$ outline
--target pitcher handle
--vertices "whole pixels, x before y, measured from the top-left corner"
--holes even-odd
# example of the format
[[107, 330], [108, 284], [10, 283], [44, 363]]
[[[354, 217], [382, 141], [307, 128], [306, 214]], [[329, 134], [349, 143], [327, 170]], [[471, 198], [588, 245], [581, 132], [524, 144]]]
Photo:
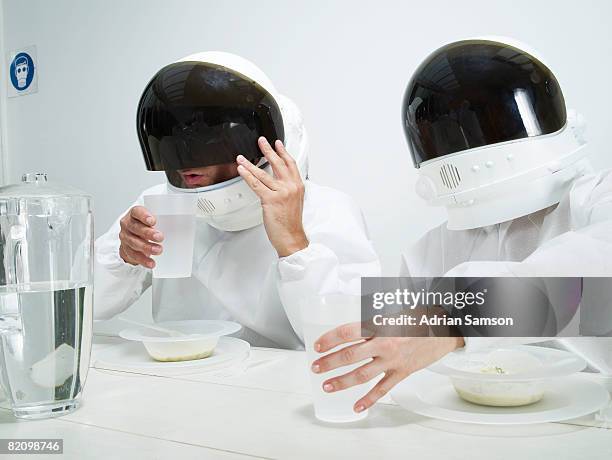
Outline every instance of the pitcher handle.
[[9, 239], [7, 247], [8, 251], [6, 260], [10, 262], [9, 267], [5, 267], [5, 272], [7, 288], [7, 292], [2, 298], [0, 305], [0, 333], [9, 333], [20, 329], [20, 310], [18, 294], [19, 287], [25, 283], [29, 282], [29, 273], [27, 259], [27, 246], [25, 226], [18, 224], [12, 226], [9, 235]]

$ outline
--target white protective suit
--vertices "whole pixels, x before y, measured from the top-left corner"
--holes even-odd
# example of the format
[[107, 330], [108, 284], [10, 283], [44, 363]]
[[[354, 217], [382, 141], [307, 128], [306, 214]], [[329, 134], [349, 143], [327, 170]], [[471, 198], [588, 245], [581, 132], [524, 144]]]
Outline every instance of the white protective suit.
[[[445, 275], [450, 277], [505, 276], [557, 276], [612, 277], [612, 170], [596, 174], [590, 173], [576, 179], [559, 204], [507, 222], [475, 229], [454, 231], [447, 229], [445, 223], [431, 230], [418, 241], [402, 258], [401, 276], [432, 277]], [[467, 350], [474, 350], [497, 343], [501, 340], [508, 342], [523, 342], [515, 339], [466, 338]], [[612, 343], [609, 351], [612, 355]]]
[[[151, 285], [153, 290], [153, 318], [156, 322], [183, 319], [222, 319], [235, 321], [244, 326], [240, 336], [254, 345], [298, 349], [302, 347], [299, 304], [301, 300], [311, 295], [345, 292], [355, 294], [360, 291], [360, 277], [365, 276], [380, 276], [380, 264], [368, 235], [361, 212], [351, 198], [344, 193], [305, 180], [303, 225], [310, 244], [302, 250], [279, 260], [262, 224], [240, 231], [224, 231], [209, 225], [202, 216], [197, 218], [192, 277], [183, 279], [152, 279], [151, 269], [125, 263], [119, 256], [119, 219], [95, 242], [95, 319], [107, 319], [125, 310]], [[307, 153], [294, 150], [307, 148], [302, 120], [294, 104], [285, 97], [277, 97], [285, 122], [285, 143], [289, 152], [303, 158]], [[143, 192], [133, 205], [143, 205], [143, 195], [168, 193], [168, 184], [161, 184]]]

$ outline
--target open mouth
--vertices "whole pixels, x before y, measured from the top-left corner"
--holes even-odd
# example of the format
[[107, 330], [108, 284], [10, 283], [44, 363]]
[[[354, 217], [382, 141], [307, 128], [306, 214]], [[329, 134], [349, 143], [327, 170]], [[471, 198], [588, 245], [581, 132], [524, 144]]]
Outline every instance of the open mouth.
[[204, 177], [204, 175], [191, 173], [184, 173], [182, 172], [180, 173], [186, 185], [191, 186], [196, 185], [200, 185], [201, 182]]

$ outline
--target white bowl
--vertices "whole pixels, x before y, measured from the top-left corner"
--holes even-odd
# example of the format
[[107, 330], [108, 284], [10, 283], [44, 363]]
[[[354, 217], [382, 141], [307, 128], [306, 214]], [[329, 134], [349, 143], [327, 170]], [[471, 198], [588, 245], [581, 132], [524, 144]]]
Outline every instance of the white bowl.
[[209, 337], [209, 338], [189, 340], [190, 341], [167, 341], [163, 342], [155, 341], [142, 341], [149, 355], [157, 361], [170, 362], [194, 360], [206, 358], [212, 355], [218, 342], [219, 337]]
[[540, 400], [544, 393], [545, 384], [543, 379], [518, 381], [492, 381], [482, 380], [482, 375], [495, 375], [501, 378], [539, 370], [543, 365], [542, 361], [532, 354], [524, 350], [516, 349], [498, 349], [488, 354], [483, 362], [479, 364], [466, 365], [463, 369], [473, 373], [473, 378], [450, 377], [456, 391], [461, 398], [469, 402], [483, 405], [501, 407], [510, 407], [521, 406], [534, 403]]
[[526, 381], [497, 382], [483, 381], [476, 379], [468, 379], [451, 377], [451, 381], [458, 395], [466, 401], [481, 405], [499, 407], [513, 407], [522, 406], [534, 403], [541, 400], [544, 394], [546, 387], [546, 381], [542, 380]]
[[538, 347], [522, 346], [510, 348], [501, 348], [486, 352], [467, 353], [463, 352], [453, 353], [429, 368], [434, 371], [449, 376], [458, 396], [467, 401], [476, 404], [499, 407], [514, 407], [532, 404], [542, 399], [550, 379], [570, 374], [584, 368], [586, 362], [568, 353]]
[[177, 321], [157, 323], [161, 326], [187, 335], [181, 336], [168, 336], [161, 332], [145, 328], [122, 330], [119, 335], [126, 340], [142, 342], [151, 358], [157, 361], [170, 362], [194, 360], [206, 358], [212, 355], [220, 337], [234, 333], [241, 329], [240, 325], [232, 322], [216, 320], [193, 320], [189, 321]]

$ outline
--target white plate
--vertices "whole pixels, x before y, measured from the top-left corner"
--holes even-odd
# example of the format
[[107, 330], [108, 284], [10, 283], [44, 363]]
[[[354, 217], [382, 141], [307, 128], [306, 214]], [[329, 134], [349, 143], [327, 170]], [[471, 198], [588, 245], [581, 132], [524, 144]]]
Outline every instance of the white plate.
[[155, 375], [182, 375], [215, 370], [239, 363], [248, 358], [250, 351], [250, 344], [243, 340], [231, 337], [221, 337], [213, 353], [210, 357], [196, 360], [175, 362], [161, 362], [153, 360], [146, 351], [142, 343], [130, 342], [109, 347], [102, 350], [94, 362], [93, 367], [99, 369], [114, 370], [128, 372], [143, 373]]
[[171, 336], [158, 331], [146, 328], [134, 328], [122, 330], [118, 335], [127, 340], [145, 342], [173, 342], [198, 340], [202, 338], [227, 336], [233, 334], [241, 329], [241, 325], [234, 322], [219, 320], [186, 320], [184, 321], [173, 321], [156, 323], [156, 325], [180, 332], [188, 335], [184, 337], [178, 336]]
[[610, 396], [603, 386], [577, 376], [571, 376], [555, 379], [548, 383], [542, 400], [531, 405], [518, 407], [493, 407], [476, 405], [462, 400], [455, 391], [449, 377], [438, 374], [426, 369], [413, 374], [395, 387], [391, 392], [392, 398], [402, 407], [417, 414], [438, 419], [455, 422], [496, 425], [533, 424], [560, 421], [580, 417], [597, 411], [609, 401]]
[[490, 349], [480, 352], [467, 353], [463, 351], [457, 351], [449, 354], [429, 367], [429, 370], [443, 375], [460, 378], [476, 379], [482, 381], [504, 382], [509, 381], [522, 381], [544, 379], [552, 379], [567, 376], [583, 370], [586, 366], [585, 360], [569, 352], [560, 350], [536, 346], [518, 346], [507, 349], [517, 350], [529, 353], [539, 359], [543, 363], [538, 368], [529, 372], [510, 374], [487, 374], [464, 370], [472, 367], [476, 367], [480, 364], [484, 366], [491, 351]]

